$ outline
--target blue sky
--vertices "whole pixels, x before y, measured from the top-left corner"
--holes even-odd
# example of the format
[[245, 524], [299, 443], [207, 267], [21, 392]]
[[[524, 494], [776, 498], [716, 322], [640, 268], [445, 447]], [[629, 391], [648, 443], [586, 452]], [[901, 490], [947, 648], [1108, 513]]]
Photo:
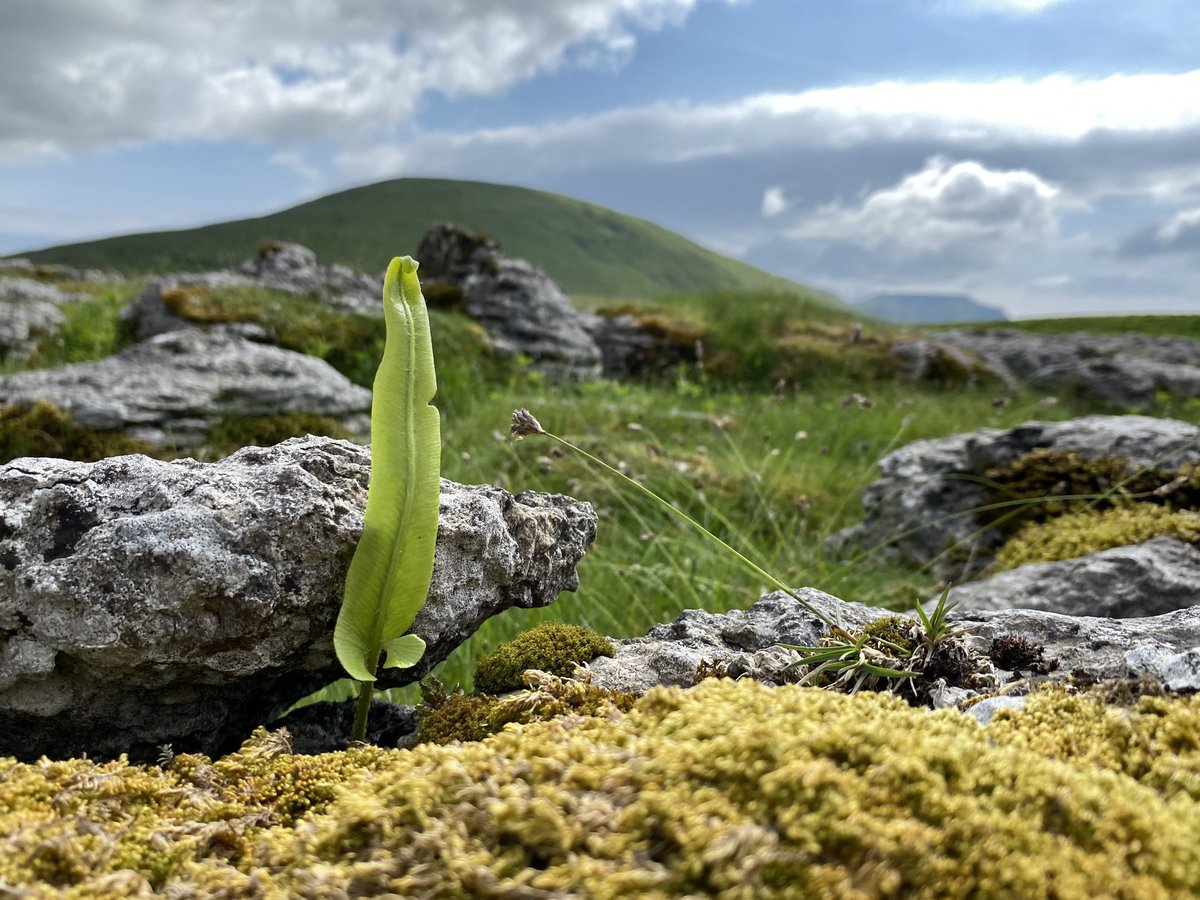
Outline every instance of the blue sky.
[[192, 225], [269, 212], [346, 186], [406, 175], [472, 178], [555, 190], [654, 220], [724, 252], [852, 299], [881, 291], [963, 291], [1017, 315], [1200, 310], [1200, 9], [1194, 0], [772, 0], [243, 0], [0, 0], [0, 253], [106, 234]]

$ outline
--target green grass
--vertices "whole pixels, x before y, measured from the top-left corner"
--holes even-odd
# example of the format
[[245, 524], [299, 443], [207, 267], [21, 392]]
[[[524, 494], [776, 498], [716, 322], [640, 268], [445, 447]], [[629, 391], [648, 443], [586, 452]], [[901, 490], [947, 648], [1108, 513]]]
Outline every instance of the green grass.
[[60, 309], [66, 321], [57, 334], [43, 338], [37, 349], [29, 360], [6, 360], [0, 363], [0, 375], [35, 368], [47, 368], [98, 359], [114, 354], [129, 343], [129, 338], [122, 330], [119, 315], [121, 310], [140, 290], [141, 282], [131, 281], [108, 285], [87, 284], [88, 291], [95, 299], [61, 304]]
[[[510, 255], [530, 260], [545, 269], [567, 293], [607, 298], [653, 297], [669, 293], [717, 289], [796, 290], [796, 284], [703, 248], [680, 235], [646, 221], [556, 194], [502, 185], [439, 179], [398, 179], [340, 192], [267, 216], [184, 230], [138, 234], [55, 247], [22, 254], [34, 260], [139, 273], [223, 269], [250, 257], [263, 240], [296, 241], [313, 249], [322, 263], [341, 263], [369, 273], [379, 273], [397, 252], [415, 255], [421, 238], [433, 224], [449, 221], [496, 238]], [[830, 305], [839, 301], [822, 294]]]
[[1168, 336], [1200, 339], [1200, 315], [1139, 315], [1135, 316], [1107, 316], [1034, 319], [1005, 322], [990, 322], [936, 326], [938, 328], [1013, 328], [1033, 333], [1056, 334], [1079, 332], [1095, 334], [1112, 334], [1130, 332], [1138, 332], [1153, 336]]
[[[691, 607], [719, 611], [750, 606], [767, 587], [759, 576], [712, 546], [661, 508], [543, 438], [511, 443], [506, 433], [513, 408], [526, 406], [550, 429], [644, 483], [793, 587], [813, 586], [849, 600], [902, 609], [935, 595], [940, 585], [929, 572], [896, 565], [877, 552], [839, 559], [825, 552], [824, 538], [861, 518], [861, 493], [875, 477], [878, 457], [911, 441], [986, 427], [1007, 428], [1035, 418], [1060, 420], [1105, 409], [1075, 397], [1045, 408], [1040, 394], [1017, 393], [1006, 406], [992, 406], [999, 390], [992, 384], [942, 386], [906, 383], [884, 368], [888, 344], [898, 333], [887, 326], [866, 322], [856, 344], [852, 318], [804, 295], [714, 293], [673, 295], [642, 304], [637, 311], [704, 332], [705, 366], [682, 366], [646, 382], [550, 382], [512, 358], [492, 353], [479, 327], [454, 311], [434, 309], [430, 314], [438, 372], [445, 476], [466, 483], [498, 483], [514, 493], [527, 490], [561, 492], [592, 503], [601, 515], [598, 539], [580, 565], [580, 589], [543, 610], [511, 610], [490, 621], [437, 671], [446, 682], [469, 684], [474, 659], [543, 620], [580, 624], [614, 637], [637, 635]], [[209, 321], [253, 320], [264, 324], [287, 346], [325, 358], [360, 384], [369, 384], [383, 346], [383, 320], [338, 313], [311, 299], [268, 291], [238, 290], [176, 298], [179, 309]], [[91, 357], [114, 341], [118, 301], [111, 297], [66, 334], [57, 351], [63, 359]], [[1165, 397], [1156, 410], [1200, 423], [1200, 403], [1175, 404]], [[801, 373], [778, 385], [781, 366]], [[862, 394], [872, 405], [845, 402], [850, 394]], [[229, 423], [233, 434], [247, 423]]]

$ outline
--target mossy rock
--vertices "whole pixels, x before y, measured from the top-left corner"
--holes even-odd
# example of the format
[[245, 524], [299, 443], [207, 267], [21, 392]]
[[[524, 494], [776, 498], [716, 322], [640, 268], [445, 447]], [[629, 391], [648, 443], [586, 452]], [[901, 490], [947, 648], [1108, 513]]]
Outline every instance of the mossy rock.
[[503, 697], [488, 694], [465, 694], [458, 690], [448, 692], [435, 679], [422, 682], [422, 705], [417, 709], [418, 741], [440, 744], [462, 741], [479, 741], [513, 723], [523, 724], [569, 714], [596, 716], [628, 711], [636, 700], [636, 695], [602, 689], [582, 681], [564, 680], [540, 671], [525, 688], [533, 688]]
[[1008, 463], [991, 468], [983, 474], [992, 487], [989, 504], [1010, 504], [993, 515], [997, 520], [996, 526], [1011, 533], [1030, 522], [1044, 522], [1057, 516], [1086, 509], [1102, 511], [1134, 502], [1169, 506], [1174, 509], [1200, 509], [1200, 466], [1190, 464], [1171, 469], [1131, 469], [1127, 461], [1110, 457], [1087, 458], [1078, 452], [1039, 448]]
[[85, 462], [93, 462], [107, 457], [131, 454], [160, 455], [158, 449], [146, 442], [129, 437], [119, 430], [93, 430], [79, 425], [62, 409], [47, 401], [39, 401], [31, 405], [19, 405], [0, 407], [0, 464], [22, 457], [53, 457]]
[[524, 686], [523, 674], [526, 670], [535, 669], [561, 677], [571, 677], [577, 666], [600, 656], [614, 657], [615, 649], [611, 642], [591, 629], [583, 626], [551, 622], [542, 624], [522, 634], [512, 641], [501, 644], [477, 662], [474, 675], [475, 688], [479, 693], [502, 694]]
[[210, 288], [200, 285], [185, 285], [168, 288], [161, 291], [160, 297], [167, 310], [180, 318], [197, 323], [208, 324], [248, 321], [252, 321], [254, 316], [244, 311], [231, 308], [221, 302]]
[[1028, 564], [1064, 560], [1118, 547], [1140, 544], [1157, 537], [1168, 537], [1200, 546], [1200, 514], [1192, 510], [1173, 510], [1164, 506], [1144, 502], [1105, 509], [1087, 509], [1062, 515], [1041, 523], [1029, 523], [1009, 539], [998, 552], [990, 572], [1007, 570]]
[[1142, 697], [1126, 708], [1108, 707], [1097, 696], [1046, 689], [1029, 697], [1022, 711], [1002, 711], [985, 727], [955, 711], [914, 710], [898, 697], [878, 694], [840, 695], [811, 688], [709, 678], [691, 690], [655, 688], [623, 714], [573, 715], [511, 727], [482, 741], [391, 750], [363, 747], [312, 757], [292, 756], [282, 735], [259, 732], [237, 753], [220, 760], [165, 754], [162, 767], [78, 760], [24, 764], [0, 760], [0, 881], [18, 897], [127, 896], [154, 891], [188, 897], [515, 896], [787, 898], [984, 897], [1059, 898], [1196, 896], [1200, 882], [1200, 697]]

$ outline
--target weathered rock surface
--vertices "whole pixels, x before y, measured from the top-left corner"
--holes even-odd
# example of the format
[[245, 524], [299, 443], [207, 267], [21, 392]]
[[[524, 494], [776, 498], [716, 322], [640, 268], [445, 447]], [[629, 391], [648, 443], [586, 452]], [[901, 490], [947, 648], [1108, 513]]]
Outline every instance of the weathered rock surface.
[[[829, 628], [790, 596], [777, 592], [765, 596], [748, 609], [719, 614], [698, 610], [685, 610], [674, 622], [654, 627], [645, 637], [613, 641], [618, 651], [614, 657], [598, 657], [586, 667], [595, 685], [608, 689], [643, 693], [657, 684], [686, 687], [693, 684], [696, 670], [701, 663], [722, 663], [729, 677], [748, 677], [771, 682], [782, 668], [799, 657], [795, 653], [779, 648], [780, 643], [807, 646], [814, 645]], [[860, 627], [892, 612], [843, 601], [811, 587], [798, 591], [804, 600], [831, 618], [839, 617], [846, 627]]]
[[527, 355], [538, 369], [575, 378], [593, 378], [601, 373], [601, 351], [585, 325], [585, 318], [572, 306], [568, 298], [547, 274], [527, 261], [505, 257], [496, 243], [450, 225], [439, 225], [426, 234], [418, 250], [422, 277], [454, 284], [460, 289], [464, 310], [487, 329], [497, 350]]
[[183, 274], [169, 274], [148, 283], [139, 295], [122, 312], [122, 319], [136, 338], [143, 339], [167, 332], [206, 326], [175, 314], [164, 300], [172, 289], [204, 288], [216, 291], [250, 287], [267, 288], [301, 296], [314, 297], [345, 312], [381, 317], [383, 313], [381, 301], [382, 280], [339, 265], [318, 265], [313, 251], [298, 244], [271, 242], [264, 245], [256, 255], [229, 271]]
[[1068, 560], [1026, 565], [985, 579], [952, 588], [949, 597], [963, 609], [984, 610], [1011, 609], [1038, 609], [1067, 615], [1124, 618], [1154, 616], [1192, 606], [1200, 606], [1200, 548], [1171, 538], [1158, 538], [1139, 545], [1115, 548]]
[[358, 272], [339, 264], [319, 265], [312, 250], [299, 244], [283, 242], [270, 242], [262, 246], [257, 254], [239, 265], [232, 271], [249, 278], [260, 285], [303, 295], [317, 295], [332, 305], [345, 311], [382, 317], [382, 279]]
[[0, 275], [0, 360], [25, 358], [35, 351], [42, 340], [57, 333], [64, 322], [64, 317], [59, 308], [63, 304], [88, 299], [86, 295], [65, 292], [55, 286], [25, 278]]
[[[971, 642], [986, 651], [996, 637], [1021, 637], [1043, 648], [1046, 660], [1058, 659], [1058, 668], [1037, 680], [1065, 681], [1074, 675], [1087, 681], [1146, 677], [1173, 691], [1200, 691], [1200, 605], [1157, 616], [1120, 619], [1064, 615], [1036, 610], [956, 611], [950, 616], [951, 627], [961, 628]], [[815, 645], [828, 628], [786, 594], [777, 592], [765, 596], [749, 608], [718, 615], [689, 609], [670, 624], [657, 626], [642, 638], [615, 640], [616, 656], [593, 660], [586, 668], [594, 684], [610, 689], [643, 692], [657, 684], [691, 686], [700, 663], [723, 663], [726, 675], [773, 682], [779, 679], [781, 669], [798, 657], [777, 644]], [[810, 587], [799, 592], [806, 601], [853, 630], [892, 612], [842, 601]], [[977, 691], [962, 690], [961, 699], [977, 696]], [[1013, 673], [998, 669], [1001, 680]]]
[[354, 384], [322, 360], [246, 339], [232, 330], [220, 328], [206, 331], [180, 331], [159, 335], [103, 360], [0, 377], [0, 405], [27, 404], [46, 399], [66, 410], [78, 424], [95, 429], [124, 429], [128, 434], [160, 446], [188, 446], [204, 441], [209, 426], [220, 417], [303, 412], [332, 416], [352, 425], [370, 409], [370, 391]]
[[1174, 469], [1184, 463], [1200, 461], [1200, 427], [1176, 420], [1139, 416], [1093, 416], [1056, 423], [1030, 422], [1009, 430], [987, 429], [942, 438], [914, 442], [880, 459], [879, 478], [868, 487], [863, 497], [864, 523], [842, 531], [831, 543], [836, 547], [895, 553], [906, 562], [924, 565], [957, 545], [956, 560], [938, 565], [936, 570], [952, 580], [963, 581], [983, 569], [1004, 538], [996, 529], [981, 528], [977, 511], [989, 501], [989, 490], [979, 481], [987, 470], [1019, 458], [1038, 448], [1077, 452], [1086, 459], [1109, 457], [1128, 460], [1130, 467]]
[[[228, 749], [298, 699], [342, 675], [332, 650], [332, 632], [351, 555], [360, 533], [369, 473], [369, 450], [345, 441], [311, 437], [242, 451], [218, 463], [162, 462], [139, 456], [113, 457], [93, 464], [28, 458], [0, 467], [0, 755], [111, 755], [126, 751], [146, 759], [160, 743], [215, 753]], [[383, 670], [380, 686], [408, 684], [422, 677], [493, 615], [510, 607], [543, 607], [577, 585], [576, 565], [595, 536], [596, 517], [590, 506], [561, 496], [531, 493], [514, 496], [492, 486], [471, 487], [443, 481], [435, 569], [429, 597], [412, 628], [429, 646], [417, 668]]]
[[1013, 329], [955, 329], [937, 333], [936, 345], [973, 353], [986, 366], [1010, 384], [1024, 383], [1037, 388], [1054, 391], [1073, 387], [1118, 406], [1146, 408], [1152, 404], [1156, 392], [1164, 391], [1180, 398], [1200, 397], [1200, 340], [1167, 336], [1153, 336], [1137, 333], [1098, 335], [1082, 333], [1060, 334], [1039, 334]]

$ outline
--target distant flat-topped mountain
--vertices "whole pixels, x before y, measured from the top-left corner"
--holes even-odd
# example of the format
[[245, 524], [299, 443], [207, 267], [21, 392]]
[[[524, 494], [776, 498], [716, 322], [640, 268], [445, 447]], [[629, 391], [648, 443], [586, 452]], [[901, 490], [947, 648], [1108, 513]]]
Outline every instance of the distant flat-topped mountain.
[[1007, 320], [1005, 313], [1000, 309], [980, 303], [967, 295], [890, 293], [876, 295], [867, 300], [854, 304], [855, 308], [873, 317], [887, 321], [905, 324], [932, 324]]
[[132, 274], [228, 269], [245, 258], [249, 249], [264, 241], [292, 241], [310, 247], [324, 263], [340, 263], [370, 273], [381, 272], [393, 255], [414, 254], [423, 235], [436, 223], [451, 222], [496, 239], [511, 256], [529, 260], [542, 268], [569, 294], [620, 299], [717, 290], [800, 291], [801, 285], [704, 248], [678, 234], [643, 220], [561, 195], [515, 187], [468, 181], [404, 178], [338, 192], [271, 215], [183, 230], [136, 234], [58, 246], [21, 254], [36, 261], [62, 263], [83, 268], [114, 269]]

